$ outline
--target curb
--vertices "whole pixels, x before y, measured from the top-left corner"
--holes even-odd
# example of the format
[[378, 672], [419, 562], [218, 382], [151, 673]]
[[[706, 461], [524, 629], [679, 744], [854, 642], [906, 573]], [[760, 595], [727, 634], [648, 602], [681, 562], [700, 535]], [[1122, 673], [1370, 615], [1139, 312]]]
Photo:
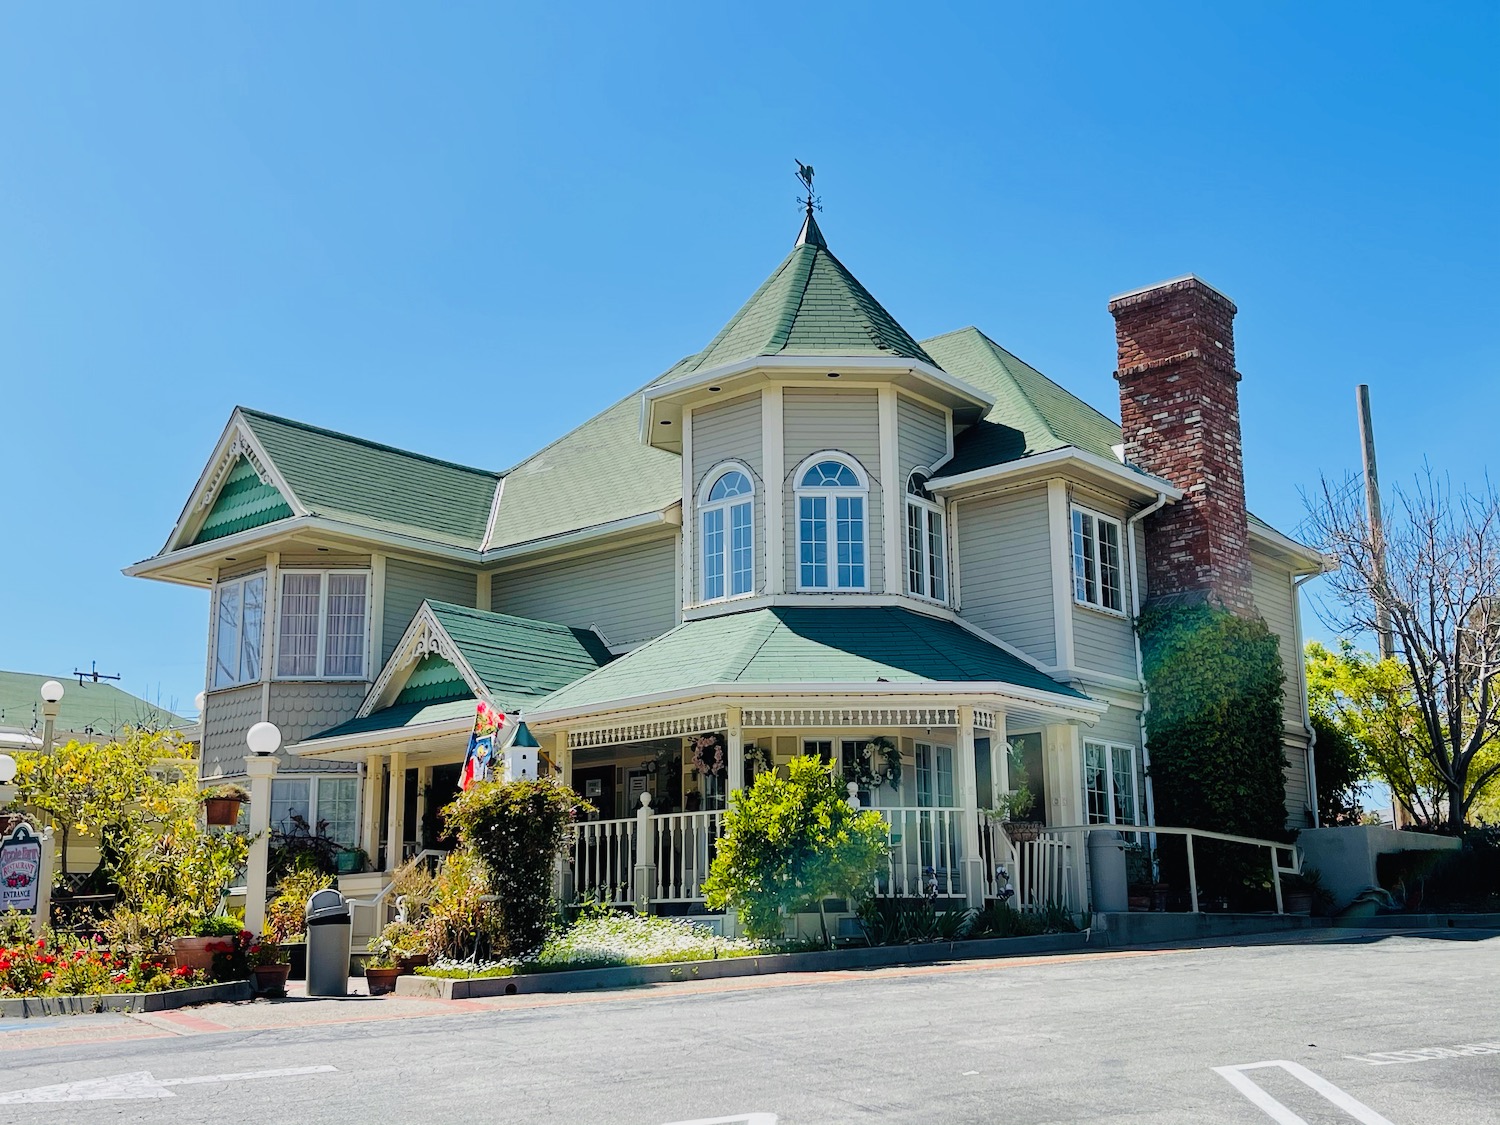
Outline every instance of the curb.
[[1331, 921], [1335, 928], [1418, 930], [1463, 929], [1485, 929], [1500, 930], [1500, 913], [1468, 914], [1363, 914], [1350, 909]]
[[409, 975], [398, 978], [395, 995], [439, 999], [455, 999], [612, 989], [695, 980], [712, 980], [765, 975], [876, 968], [1082, 950], [1089, 946], [1090, 933], [1078, 933], [807, 952], [586, 970], [523, 974], [507, 977], [457, 979]]
[[172, 1010], [198, 1004], [243, 1001], [253, 997], [249, 981], [237, 981], [177, 989], [154, 993], [29, 997], [0, 1000], [0, 1018], [23, 1018], [101, 1013], [145, 1013]]

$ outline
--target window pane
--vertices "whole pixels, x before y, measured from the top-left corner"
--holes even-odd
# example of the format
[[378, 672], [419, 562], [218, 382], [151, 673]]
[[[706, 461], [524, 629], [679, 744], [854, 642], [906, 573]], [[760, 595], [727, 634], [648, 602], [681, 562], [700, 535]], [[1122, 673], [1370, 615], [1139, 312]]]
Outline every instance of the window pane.
[[1132, 750], [1127, 747], [1112, 747], [1114, 799], [1113, 804], [1113, 822], [1123, 824], [1136, 824], [1135, 775]]
[[365, 644], [366, 574], [334, 574], [328, 576], [327, 615], [325, 643], [324, 676], [362, 676]]
[[861, 588], [865, 585], [864, 552], [863, 498], [859, 496], [837, 496], [837, 516], [838, 588]]
[[742, 473], [736, 470], [731, 470], [720, 477], [715, 483], [710, 491], [708, 501], [712, 502], [739, 496], [750, 495], [753, 491], [749, 479]]
[[944, 541], [942, 525], [942, 516], [939, 512], [927, 510], [927, 552], [929, 583], [929, 596], [940, 601], [945, 598], [945, 584]]
[[1098, 523], [1099, 543], [1100, 582], [1103, 605], [1108, 609], [1123, 610], [1123, 597], [1120, 562], [1119, 524], [1101, 519]]
[[308, 815], [309, 783], [307, 779], [273, 780], [270, 811], [270, 826], [273, 830], [290, 833], [304, 830], [293, 819], [298, 818], [307, 825], [309, 831], [314, 825]]
[[915, 743], [915, 754], [917, 803], [918, 807], [930, 807], [933, 803], [932, 747], [926, 743]]
[[323, 830], [325, 835], [346, 847], [353, 847], [356, 840], [357, 826], [356, 822], [357, 780], [353, 778], [334, 778], [324, 777], [319, 779], [317, 789], [317, 822], [326, 824]]
[[703, 600], [712, 600], [724, 597], [724, 510], [720, 508], [704, 512], [702, 517], [703, 537]]
[[317, 644], [321, 574], [288, 572], [282, 576], [282, 591], [279, 621], [279, 636], [277, 674], [284, 676], [311, 676], [317, 674]]
[[952, 750], [947, 747], [935, 747], [935, 777], [937, 785], [937, 804], [941, 807], [955, 807]]
[[753, 527], [753, 505], [747, 501], [733, 506], [730, 510], [731, 530], [731, 593], [735, 595], [750, 593], [754, 583]]
[[907, 505], [907, 586], [910, 593], [925, 594], [923, 568], [924, 555], [922, 523], [923, 509], [916, 505]]
[[799, 507], [799, 550], [800, 586], [807, 588], [826, 588], [828, 584], [827, 563], [827, 507], [825, 497], [801, 497]]
[[859, 488], [859, 480], [855, 473], [847, 466], [839, 462], [826, 461], [814, 465], [805, 472], [800, 486], [809, 488], [822, 487], [836, 487]]
[[1087, 803], [1088, 823], [1110, 823], [1109, 780], [1106, 769], [1106, 754], [1104, 746], [1094, 743], [1084, 743], [1084, 778]]
[[1097, 580], [1095, 569], [1094, 521], [1090, 515], [1074, 510], [1073, 518], [1075, 595], [1080, 601], [1098, 604]]
[[261, 673], [260, 664], [263, 635], [265, 590], [266, 578], [262, 575], [247, 580], [243, 585], [243, 602], [240, 674], [243, 683], [259, 679]]
[[218, 606], [217, 611], [214, 676], [213, 681], [215, 687], [226, 686], [238, 682], [241, 584], [235, 583], [219, 587], [217, 591]]

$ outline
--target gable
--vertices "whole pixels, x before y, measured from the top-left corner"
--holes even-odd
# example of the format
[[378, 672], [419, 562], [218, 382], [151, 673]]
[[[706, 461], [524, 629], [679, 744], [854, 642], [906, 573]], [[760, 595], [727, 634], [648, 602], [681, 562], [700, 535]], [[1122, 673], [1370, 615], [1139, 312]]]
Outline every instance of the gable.
[[463, 674], [451, 661], [440, 655], [431, 654], [422, 657], [393, 701], [393, 706], [429, 703], [472, 698], [474, 694]]
[[255, 468], [246, 457], [240, 456], [235, 462], [214, 499], [211, 508], [192, 541], [193, 545], [214, 540], [293, 516], [293, 509], [274, 484], [262, 481]]

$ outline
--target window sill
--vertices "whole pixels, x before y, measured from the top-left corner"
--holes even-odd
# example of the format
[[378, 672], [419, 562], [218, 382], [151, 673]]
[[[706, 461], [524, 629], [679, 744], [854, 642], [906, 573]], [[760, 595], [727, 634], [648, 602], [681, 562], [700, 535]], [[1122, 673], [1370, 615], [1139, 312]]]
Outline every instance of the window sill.
[[1078, 599], [1075, 594], [1074, 603], [1075, 607], [1087, 610], [1100, 615], [1122, 621], [1129, 621], [1129, 617], [1124, 611], [1112, 609]]

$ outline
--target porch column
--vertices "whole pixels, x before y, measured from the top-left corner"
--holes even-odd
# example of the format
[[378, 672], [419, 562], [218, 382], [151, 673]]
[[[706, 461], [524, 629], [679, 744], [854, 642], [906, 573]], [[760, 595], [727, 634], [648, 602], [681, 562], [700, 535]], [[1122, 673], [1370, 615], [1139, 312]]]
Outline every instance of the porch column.
[[247, 858], [246, 883], [245, 928], [258, 936], [264, 925], [268, 888], [268, 868], [272, 782], [280, 760], [273, 755], [252, 753], [244, 759], [246, 772], [250, 780], [250, 829], [253, 838]]
[[744, 761], [742, 727], [742, 712], [739, 706], [730, 706], [726, 708], [727, 777], [725, 789], [725, 805], [727, 809], [730, 796], [744, 787]]
[[[1080, 728], [1071, 724], [1052, 724], [1043, 727], [1043, 761], [1050, 794], [1045, 816], [1047, 824], [1054, 826], [1082, 825], [1087, 819], [1083, 801], [1082, 742]], [[1088, 902], [1086, 834], [1068, 834], [1067, 889], [1072, 909], [1079, 912]]]
[[379, 845], [379, 809], [383, 768], [383, 757], [372, 753], [366, 756], [364, 768], [359, 845], [365, 852], [373, 865], [378, 855]]
[[426, 819], [427, 812], [428, 790], [431, 784], [432, 766], [422, 766], [417, 768], [417, 787], [416, 810], [417, 838], [422, 848], [430, 846], [432, 842], [426, 839], [424, 826]]
[[959, 813], [963, 841], [962, 860], [963, 884], [968, 905], [977, 908], [984, 906], [984, 873], [980, 847], [978, 797], [975, 758], [974, 711], [972, 705], [961, 705], [958, 710], [959, 759], [957, 772]]
[[388, 817], [386, 850], [386, 871], [393, 872], [401, 865], [404, 833], [406, 752], [398, 750], [390, 754], [390, 780], [388, 796]]

